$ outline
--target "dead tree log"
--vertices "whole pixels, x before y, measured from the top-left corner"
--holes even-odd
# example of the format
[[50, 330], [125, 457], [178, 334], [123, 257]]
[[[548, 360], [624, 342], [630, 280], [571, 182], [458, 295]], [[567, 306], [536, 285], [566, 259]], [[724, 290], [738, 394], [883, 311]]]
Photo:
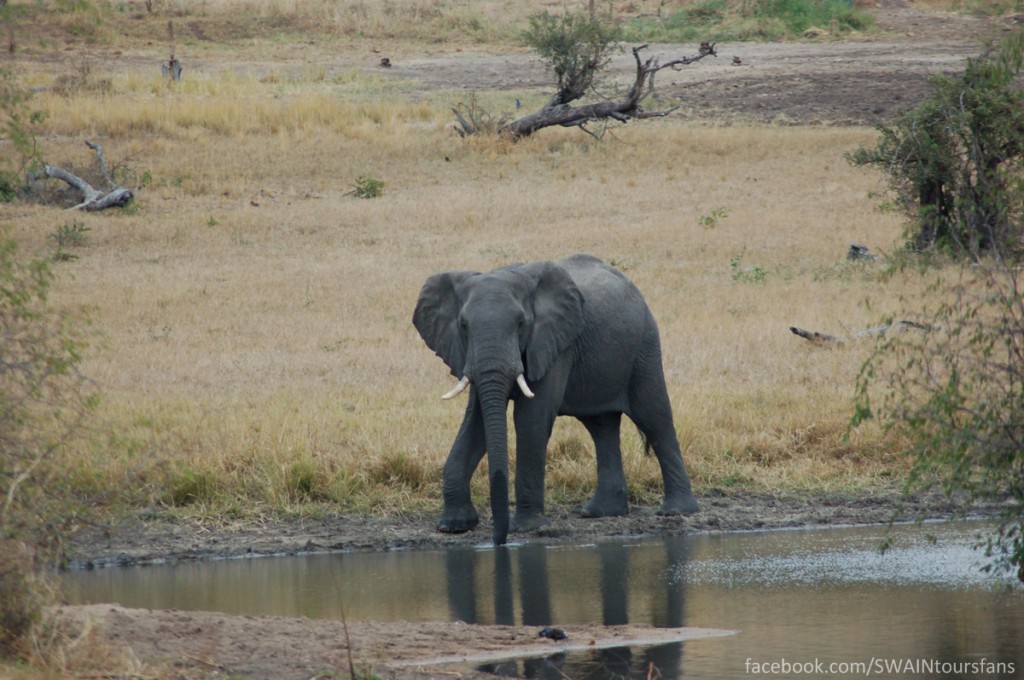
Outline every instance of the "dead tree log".
[[82, 202], [67, 209], [74, 210], [97, 211], [112, 207], [119, 207], [128, 204], [134, 197], [132, 190], [115, 182], [109, 172], [101, 145], [86, 140], [85, 144], [95, 152], [101, 173], [108, 187], [104, 189], [97, 189], [84, 179], [58, 166], [46, 165], [41, 172], [33, 173], [28, 179], [33, 180], [48, 178], [59, 179], [81, 192], [83, 196]]
[[806, 340], [813, 345], [826, 348], [841, 347], [851, 340], [855, 341], [887, 334], [889, 332], [904, 332], [912, 329], [917, 330], [931, 330], [931, 326], [908, 320], [899, 320], [892, 323], [859, 331], [853, 334], [852, 338], [831, 335], [815, 331], [810, 331], [793, 326], [789, 328], [793, 334]]
[[[565, 94], [561, 91], [557, 92], [546, 105], [536, 112], [499, 126], [497, 132], [515, 139], [528, 136], [541, 129], [552, 126], [579, 127], [587, 132], [585, 125], [589, 122], [609, 119], [624, 123], [630, 120], [667, 116], [679, 107], [648, 111], [643, 108], [643, 101], [654, 92], [654, 75], [667, 67], [676, 70], [709, 56], [716, 56], [715, 42], [703, 42], [696, 55], [678, 58], [661, 64], [656, 56], [643, 60], [639, 53], [649, 46], [645, 44], [631, 49], [637, 66], [634, 81], [626, 96], [618, 101], [609, 100], [580, 106], [573, 106], [565, 102]], [[482, 128], [475, 115], [467, 115], [458, 108], [452, 108], [461, 128], [456, 128], [461, 136], [473, 135]]]

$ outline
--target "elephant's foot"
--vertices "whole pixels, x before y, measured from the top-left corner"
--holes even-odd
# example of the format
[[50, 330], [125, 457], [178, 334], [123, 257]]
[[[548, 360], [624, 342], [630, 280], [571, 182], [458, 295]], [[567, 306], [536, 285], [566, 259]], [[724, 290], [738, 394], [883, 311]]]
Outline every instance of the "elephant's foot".
[[520, 533], [534, 531], [542, 528], [550, 524], [550, 521], [544, 514], [537, 512], [526, 514], [516, 514], [512, 522], [511, 531]]
[[444, 533], [464, 533], [473, 530], [479, 523], [479, 517], [472, 503], [455, 507], [445, 507], [442, 515], [436, 526], [437, 530]]
[[695, 497], [692, 493], [674, 495], [666, 498], [664, 502], [657, 512], [658, 515], [686, 515], [693, 514], [699, 511], [699, 505]]
[[584, 506], [581, 513], [583, 517], [588, 518], [624, 516], [629, 514], [628, 504], [625, 491], [603, 493], [599, 490]]

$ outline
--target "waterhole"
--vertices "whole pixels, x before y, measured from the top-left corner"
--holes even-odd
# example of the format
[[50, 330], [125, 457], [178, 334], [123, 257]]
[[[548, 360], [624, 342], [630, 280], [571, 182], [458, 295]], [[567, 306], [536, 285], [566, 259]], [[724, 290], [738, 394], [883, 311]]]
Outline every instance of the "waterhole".
[[[965, 522], [900, 526], [891, 529], [868, 527], [674, 536], [655, 539], [617, 539], [588, 544], [545, 545], [526, 543], [497, 550], [488, 546], [423, 552], [353, 553], [250, 559], [72, 572], [63, 576], [67, 597], [73, 604], [115, 602], [127, 607], [211, 610], [230, 613], [340, 618], [343, 606], [348, 620], [456, 621], [570, 627], [574, 624], [648, 624], [661, 627], [693, 626], [737, 630], [734, 636], [646, 648], [620, 649], [488, 666], [500, 674], [550, 678], [645, 678], [654, 671], [663, 678], [830, 677], [1024, 678], [1024, 590], [1008, 577], [983, 572], [984, 555], [974, 548], [987, 525]], [[883, 554], [878, 549], [887, 536], [893, 546]]]

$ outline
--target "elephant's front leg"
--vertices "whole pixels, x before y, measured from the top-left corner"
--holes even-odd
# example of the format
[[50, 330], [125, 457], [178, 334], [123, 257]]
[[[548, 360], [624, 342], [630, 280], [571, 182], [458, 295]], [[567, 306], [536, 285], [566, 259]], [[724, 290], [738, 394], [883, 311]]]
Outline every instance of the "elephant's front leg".
[[485, 452], [485, 439], [481, 412], [475, 396], [471, 393], [463, 422], [443, 468], [443, 489], [444, 505], [442, 515], [436, 526], [439, 531], [447, 533], [463, 533], [473, 529], [479, 524], [479, 516], [471, 500], [470, 481]]
[[535, 530], [550, 523], [544, 513], [546, 451], [556, 413], [555, 409], [537, 400], [520, 399], [516, 403], [514, 418], [516, 434], [516, 475], [515, 484], [516, 508], [512, 523], [512, 530], [522, 532]]

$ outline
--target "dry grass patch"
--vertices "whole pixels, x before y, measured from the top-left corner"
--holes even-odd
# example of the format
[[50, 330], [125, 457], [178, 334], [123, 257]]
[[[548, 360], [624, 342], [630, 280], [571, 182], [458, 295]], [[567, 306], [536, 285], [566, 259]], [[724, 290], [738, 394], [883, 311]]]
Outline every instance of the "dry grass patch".
[[[416, 334], [409, 319], [420, 287], [428, 274], [448, 268], [487, 268], [589, 251], [623, 268], [643, 290], [662, 328], [666, 372], [688, 463], [700, 488], [740, 486], [771, 490], [872, 485], [899, 470], [871, 432], [844, 443], [854, 378], [868, 348], [816, 352], [787, 332], [790, 324], [836, 332], [870, 326], [909, 289], [924, 286], [913, 274], [878, 275], [881, 266], [847, 264], [843, 258], [850, 240], [887, 248], [900, 230], [895, 218], [871, 210], [878, 177], [843, 162], [843, 151], [871, 141], [874, 132], [857, 129], [743, 127], [715, 128], [662, 120], [622, 129], [602, 145], [572, 131], [552, 131], [517, 144], [455, 137], [443, 106], [395, 99], [337, 98], [318, 89], [335, 86], [316, 79], [289, 82], [279, 97], [258, 80], [224, 75], [219, 86], [197, 83], [192, 91], [151, 93], [136, 82], [113, 82], [114, 95], [49, 96], [48, 157], [89, 164], [88, 150], [66, 133], [87, 119], [107, 137], [107, 154], [147, 181], [132, 210], [84, 216], [89, 232], [74, 261], [60, 263], [59, 302], [88, 307], [105, 340], [91, 352], [86, 369], [103, 392], [98, 443], [76, 461], [80, 483], [107, 486], [109, 497], [197, 509], [304, 508], [319, 505], [380, 512], [438, 504], [440, 469], [463, 412], [461, 405], [439, 402], [451, 379]], [[581, 428], [559, 424], [552, 445], [549, 485], [558, 499], [588, 496], [595, 472], [589, 441]], [[0, 207], [29, 251], [53, 249], [46, 236], [68, 218], [52, 207]], [[651, 499], [660, 487], [656, 461], [643, 453], [634, 429], [626, 428], [625, 449], [633, 499]], [[348, 193], [361, 175], [385, 182], [384, 196], [361, 201]]]

